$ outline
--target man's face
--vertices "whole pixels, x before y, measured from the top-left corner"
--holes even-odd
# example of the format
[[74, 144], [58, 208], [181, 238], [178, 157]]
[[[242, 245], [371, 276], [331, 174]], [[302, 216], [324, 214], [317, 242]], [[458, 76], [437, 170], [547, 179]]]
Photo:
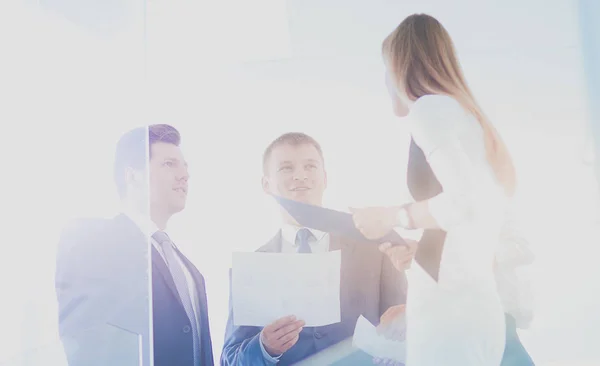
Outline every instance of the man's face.
[[323, 194], [327, 184], [326, 173], [324, 167], [323, 160], [317, 149], [311, 144], [302, 144], [298, 145], [282, 144], [277, 146], [272, 150], [266, 166], [267, 170], [262, 182], [264, 191], [269, 194], [277, 195], [286, 198], [318, 206], [322, 205]]
[[187, 164], [179, 147], [168, 143], [158, 142], [151, 145], [151, 158], [149, 164], [149, 174], [150, 202], [152, 210], [157, 210], [166, 215], [171, 215], [180, 211], [185, 207], [187, 196], [189, 174]]

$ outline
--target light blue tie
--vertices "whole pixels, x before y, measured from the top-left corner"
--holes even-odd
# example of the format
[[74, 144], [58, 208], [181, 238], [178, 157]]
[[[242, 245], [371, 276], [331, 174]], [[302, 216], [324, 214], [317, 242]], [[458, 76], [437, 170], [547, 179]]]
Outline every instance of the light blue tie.
[[152, 236], [162, 249], [169, 269], [172, 276], [185, 311], [190, 321], [193, 334], [194, 365], [200, 366], [200, 353], [199, 332], [197, 320], [194, 312], [188, 284], [181, 261], [178, 259], [178, 255], [174, 249], [174, 245], [166, 233], [159, 231]]
[[309, 242], [314, 236], [310, 231], [310, 230], [306, 228], [302, 228], [297, 232], [295, 242], [297, 246], [297, 253], [312, 253], [311, 246], [310, 248]]

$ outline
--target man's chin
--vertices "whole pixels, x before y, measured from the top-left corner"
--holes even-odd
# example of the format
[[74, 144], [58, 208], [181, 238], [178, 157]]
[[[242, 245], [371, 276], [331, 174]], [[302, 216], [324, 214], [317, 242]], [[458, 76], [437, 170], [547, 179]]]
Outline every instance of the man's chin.
[[317, 206], [321, 206], [319, 200], [309, 196], [299, 195], [295, 195], [287, 198], [299, 202], [303, 203]]
[[186, 202], [178, 202], [171, 205], [171, 210], [172, 214], [175, 214], [180, 212], [184, 210], [186, 206]]

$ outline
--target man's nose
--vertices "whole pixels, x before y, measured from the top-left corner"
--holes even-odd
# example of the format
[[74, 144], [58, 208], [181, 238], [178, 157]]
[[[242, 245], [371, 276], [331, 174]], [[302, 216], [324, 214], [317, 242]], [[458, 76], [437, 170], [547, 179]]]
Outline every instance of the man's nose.
[[188, 180], [190, 176], [188, 168], [184, 166], [184, 167], [181, 168], [179, 174], [178, 173], [178, 178], [179, 180], [183, 180], [187, 181]]
[[293, 175], [294, 180], [307, 180], [308, 177], [306, 171], [303, 169], [296, 169], [294, 172], [294, 177]]

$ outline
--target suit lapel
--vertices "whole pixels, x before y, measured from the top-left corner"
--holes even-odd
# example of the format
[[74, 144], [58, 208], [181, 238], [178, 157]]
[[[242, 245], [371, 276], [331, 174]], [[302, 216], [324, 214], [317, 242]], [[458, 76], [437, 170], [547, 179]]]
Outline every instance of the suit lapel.
[[[208, 329], [207, 299], [204, 282], [204, 278], [198, 270], [179, 249], [175, 246], [175, 250], [185, 267], [190, 273], [194, 283], [198, 300], [197, 314], [197, 318], [200, 341], [201, 342], [200, 349], [201, 353], [208, 352], [205, 347], [212, 347], [210, 340], [210, 333]], [[168, 267], [157, 250], [152, 245], [153, 255], [153, 266], [167, 284], [167, 285], [179, 303], [183, 306], [181, 299]]]
[[257, 250], [257, 252], [264, 252], [281, 253], [282, 251], [282, 233], [280, 229], [273, 238], [266, 244]]
[[164, 260], [156, 248], [151, 244], [152, 260], [152, 264], [153, 268], [152, 275], [154, 276], [158, 273], [158, 277], [162, 279], [165, 283], [177, 301], [183, 306], [180, 296], [178, 292], [172, 276]]
[[114, 218], [117, 223], [119, 231], [125, 233], [127, 238], [127, 242], [131, 242], [135, 246], [145, 246], [144, 253], [148, 252], [152, 259], [152, 275], [159, 273], [176, 298], [180, 299], [171, 275], [163, 259], [151, 241], [129, 217], [123, 213]]
[[[127, 238], [127, 242], [131, 242], [135, 245], [144, 246], [149, 249], [152, 260], [152, 281], [161, 280], [165, 283], [176, 300], [183, 307], [183, 305], [170, 271], [161, 255], [155, 247], [135, 223], [124, 214], [121, 214], [115, 217], [115, 221], [118, 226], [119, 232], [124, 232]], [[210, 332], [208, 326], [207, 301], [204, 280], [204, 278], [194, 265], [175, 247], [176, 250], [186, 268], [189, 270], [195, 283], [199, 300], [198, 319], [200, 334], [202, 359], [201, 364], [212, 365], [212, 343], [210, 337]], [[144, 250], [147, 254], [148, 249]]]
[[345, 241], [341, 236], [333, 234], [329, 234], [330, 238], [329, 249], [329, 251], [341, 250], [345, 253], [350, 254], [354, 251], [355, 246], [351, 244], [351, 241], [347, 239]]
[[195, 288], [198, 295], [200, 308], [198, 311], [201, 312], [205, 310], [204, 308], [207, 300], [206, 297], [206, 292], [204, 283], [204, 279], [202, 275], [192, 262], [188, 260], [186, 256], [176, 247], [175, 248], [176, 252], [180, 257], [185, 266], [190, 273], [194, 281]]
[[174, 248], [180, 257], [184, 265], [188, 270], [193, 278], [198, 298], [198, 312], [197, 316], [200, 341], [200, 349], [202, 360], [202, 364], [212, 365], [212, 343], [210, 334], [208, 312], [208, 308], [205, 284], [204, 277], [192, 262], [176, 247]]

